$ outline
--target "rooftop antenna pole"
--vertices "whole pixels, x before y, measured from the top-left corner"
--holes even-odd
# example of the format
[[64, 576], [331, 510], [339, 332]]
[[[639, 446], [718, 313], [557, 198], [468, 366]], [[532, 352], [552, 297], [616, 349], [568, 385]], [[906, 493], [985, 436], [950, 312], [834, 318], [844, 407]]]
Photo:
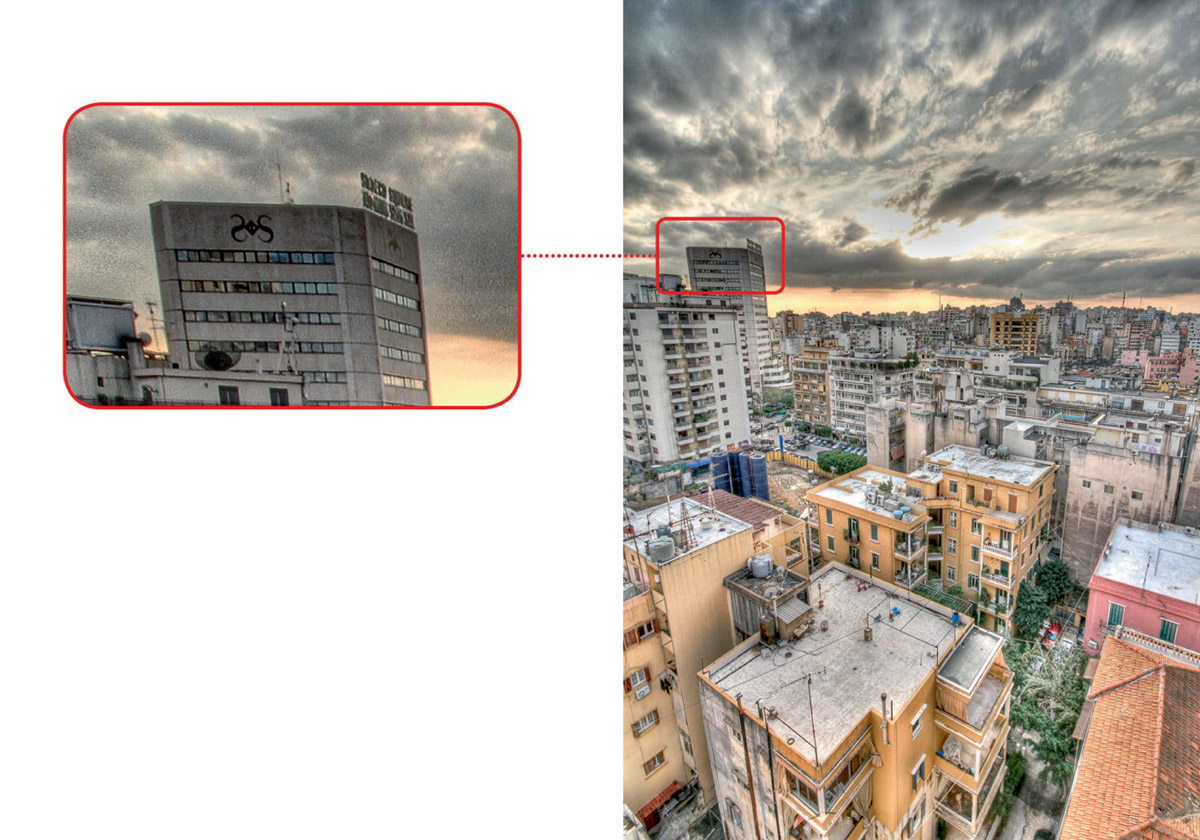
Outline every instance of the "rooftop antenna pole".
[[152, 301], [147, 300], [146, 302], [149, 312], [149, 318], [154, 339], [154, 343], [156, 347], [159, 346], [158, 329], [158, 320], [156, 316], [155, 309], [156, 304]]
[[276, 155], [277, 161], [277, 172], [279, 184], [280, 196], [280, 204], [285, 203], [281, 166], [278, 151]]

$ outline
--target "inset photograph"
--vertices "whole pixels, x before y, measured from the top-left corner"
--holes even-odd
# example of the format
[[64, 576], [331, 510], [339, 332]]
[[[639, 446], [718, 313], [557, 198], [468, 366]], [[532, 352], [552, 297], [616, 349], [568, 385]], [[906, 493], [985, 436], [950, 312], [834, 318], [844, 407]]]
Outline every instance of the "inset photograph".
[[508, 111], [494, 105], [100, 105], [76, 111], [65, 129], [64, 376], [75, 400], [96, 407], [494, 407], [514, 394], [519, 380], [519, 129]]

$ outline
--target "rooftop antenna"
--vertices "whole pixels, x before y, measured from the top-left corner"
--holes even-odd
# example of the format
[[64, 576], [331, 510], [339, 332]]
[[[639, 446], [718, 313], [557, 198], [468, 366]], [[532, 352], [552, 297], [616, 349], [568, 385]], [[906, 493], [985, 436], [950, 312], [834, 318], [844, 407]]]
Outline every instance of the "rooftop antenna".
[[276, 155], [277, 161], [277, 172], [279, 184], [280, 196], [280, 203], [285, 203], [283, 183], [281, 167], [278, 151]]
[[689, 511], [685, 503], [685, 497], [680, 496], [681, 516], [681, 528], [682, 548], [685, 552], [691, 549], [695, 543], [695, 538], [694, 531]]
[[154, 343], [156, 347], [159, 346], [158, 331], [159, 320], [156, 315], [155, 310], [156, 303], [148, 300], [145, 302], [149, 311], [149, 317], [154, 338]]
[[286, 184], [286, 204], [294, 204], [294, 199], [292, 196], [290, 189], [290, 180]]

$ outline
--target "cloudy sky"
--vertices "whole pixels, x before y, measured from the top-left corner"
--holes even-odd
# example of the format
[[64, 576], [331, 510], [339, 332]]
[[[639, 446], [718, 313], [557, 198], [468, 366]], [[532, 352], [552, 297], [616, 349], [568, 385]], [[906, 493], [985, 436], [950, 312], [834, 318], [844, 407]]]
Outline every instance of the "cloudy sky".
[[[280, 202], [277, 158], [296, 203], [361, 206], [360, 172], [366, 172], [411, 195], [420, 242], [434, 400], [440, 404], [491, 404], [507, 397], [517, 378], [517, 133], [506, 113], [489, 107], [101, 107], [81, 112], [67, 130], [67, 291], [132, 300], [142, 315], [147, 300], [159, 300], [147, 206], [154, 201]], [[149, 331], [148, 318], [141, 317], [138, 328]]]
[[[1028, 302], [1071, 298], [1080, 304], [1129, 302], [1200, 312], [1200, 172], [1200, 4], [1193, 2], [1014, 2], [1010, 0], [781, 2], [777, 0], [629, 2], [625, 3], [625, 252], [653, 252], [655, 220], [666, 215], [778, 215], [787, 222], [787, 292], [770, 300], [770, 310], [883, 311], [936, 309], [939, 291], [947, 304], [995, 303], [1021, 293]], [[628, 261], [625, 269], [653, 275], [652, 261]], [[765, 252], [778, 254], [778, 239], [762, 241]]]

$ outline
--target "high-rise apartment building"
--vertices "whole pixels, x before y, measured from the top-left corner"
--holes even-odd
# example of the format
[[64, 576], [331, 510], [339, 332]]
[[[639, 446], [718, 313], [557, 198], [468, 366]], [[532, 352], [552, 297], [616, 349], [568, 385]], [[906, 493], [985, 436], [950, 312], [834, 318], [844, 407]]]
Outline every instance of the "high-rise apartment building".
[[804, 346], [803, 354], [793, 360], [793, 385], [795, 417], [798, 422], [807, 423], [812, 430], [830, 425], [829, 394], [829, 358], [834, 349], [828, 347]]
[[624, 365], [623, 416], [624, 454], [627, 462], [639, 465], [695, 459], [749, 439], [749, 413], [738, 344], [741, 305], [739, 300], [710, 297], [659, 297], [659, 301], [640, 303], [628, 298], [624, 306]]
[[691, 289], [706, 292], [727, 292], [734, 291], [752, 293], [738, 295], [742, 300], [741, 320], [747, 381], [747, 389], [761, 394], [763, 387], [763, 368], [769, 364], [771, 357], [770, 326], [765, 295], [766, 286], [761, 247], [747, 239], [747, 248], [703, 247], [690, 247], [686, 249]]
[[897, 397], [912, 394], [916, 363], [909, 359], [886, 356], [878, 353], [861, 352], [852, 354], [838, 354], [829, 356], [830, 417], [833, 430], [845, 438], [865, 439], [867, 427], [867, 406], [883, 397]]
[[998, 345], [1025, 355], [1034, 355], [1037, 351], [1039, 320], [1037, 312], [1024, 312], [1022, 313], [993, 313], [990, 318], [989, 344], [993, 346]]
[[766, 840], [773, 838], [870, 840], [933, 840], [939, 817], [967, 838], [981, 837], [989, 810], [1005, 777], [1009, 706], [1013, 677], [1002, 658], [1002, 639], [949, 609], [836, 563], [821, 568], [809, 581], [810, 608], [794, 631], [783, 637], [754, 635], [704, 667], [700, 677], [701, 707], [719, 808], [727, 839]]
[[309, 405], [430, 405], [427, 340], [418, 239], [413, 229], [365, 209], [333, 206], [158, 202], [149, 206], [170, 359], [179, 370], [296, 372], [303, 376], [305, 401]]

